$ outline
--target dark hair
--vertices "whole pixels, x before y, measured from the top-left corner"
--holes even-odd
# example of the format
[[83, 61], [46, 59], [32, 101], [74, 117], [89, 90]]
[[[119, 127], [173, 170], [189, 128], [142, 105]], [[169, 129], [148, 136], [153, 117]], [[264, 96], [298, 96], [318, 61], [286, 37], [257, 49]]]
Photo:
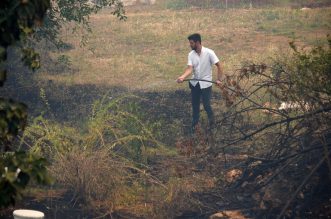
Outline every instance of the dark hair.
[[199, 33], [195, 33], [193, 34], [189, 36], [188, 35], [188, 40], [191, 40], [195, 42], [199, 41], [201, 44], [201, 35]]

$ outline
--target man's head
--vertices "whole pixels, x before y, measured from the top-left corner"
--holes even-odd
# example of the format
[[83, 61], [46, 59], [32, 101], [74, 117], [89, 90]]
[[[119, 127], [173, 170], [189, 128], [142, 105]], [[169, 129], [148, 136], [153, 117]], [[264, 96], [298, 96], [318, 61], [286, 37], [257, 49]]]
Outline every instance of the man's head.
[[192, 49], [193, 50], [197, 50], [197, 48], [201, 46], [201, 35], [197, 33], [193, 34], [189, 36], [188, 37], [189, 43], [190, 41], [190, 46]]

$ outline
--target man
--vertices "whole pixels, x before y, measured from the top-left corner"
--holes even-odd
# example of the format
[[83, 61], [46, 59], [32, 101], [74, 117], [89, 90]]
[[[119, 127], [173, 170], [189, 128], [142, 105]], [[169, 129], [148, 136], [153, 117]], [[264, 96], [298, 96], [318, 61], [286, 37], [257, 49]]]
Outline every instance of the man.
[[209, 130], [213, 128], [214, 124], [214, 114], [210, 104], [212, 89], [212, 83], [198, 80], [205, 80], [212, 81], [212, 66], [215, 65], [217, 66], [217, 78], [216, 83], [220, 86], [223, 73], [220, 61], [213, 50], [203, 47], [201, 43], [201, 34], [196, 33], [189, 36], [188, 38], [190, 46], [192, 49], [188, 56], [188, 62], [187, 67], [184, 72], [177, 80], [178, 83], [182, 83], [186, 77], [193, 73], [192, 80], [188, 83], [191, 90], [192, 112], [192, 133], [194, 133], [196, 127], [199, 121], [200, 111], [200, 100], [202, 96], [202, 99], [204, 108], [207, 113], [209, 122]]

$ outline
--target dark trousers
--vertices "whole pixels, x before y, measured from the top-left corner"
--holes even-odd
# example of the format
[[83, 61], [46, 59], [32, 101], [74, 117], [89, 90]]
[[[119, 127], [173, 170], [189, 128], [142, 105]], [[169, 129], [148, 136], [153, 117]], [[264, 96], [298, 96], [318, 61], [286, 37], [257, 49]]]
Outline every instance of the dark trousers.
[[202, 100], [204, 108], [207, 113], [209, 122], [210, 127], [214, 124], [214, 115], [211, 106], [210, 102], [211, 98], [212, 88], [211, 86], [207, 88], [202, 89], [201, 90], [199, 82], [195, 87], [190, 83], [189, 84], [191, 91], [192, 111], [192, 128], [193, 128], [198, 124], [200, 115], [200, 100], [202, 96]]

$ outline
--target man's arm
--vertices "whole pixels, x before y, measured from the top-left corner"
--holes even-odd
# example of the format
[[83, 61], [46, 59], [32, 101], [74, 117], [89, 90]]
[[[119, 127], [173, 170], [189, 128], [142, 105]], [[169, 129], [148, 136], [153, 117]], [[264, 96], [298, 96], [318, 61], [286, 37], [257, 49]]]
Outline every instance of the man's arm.
[[217, 85], [221, 85], [221, 81], [224, 80], [223, 69], [221, 62], [218, 62], [215, 64], [217, 68], [217, 79], [216, 81]]
[[177, 80], [177, 83], [182, 83], [186, 77], [190, 75], [192, 73], [193, 69], [194, 68], [190, 65], [188, 65], [184, 72], [184, 74], [180, 76]]

